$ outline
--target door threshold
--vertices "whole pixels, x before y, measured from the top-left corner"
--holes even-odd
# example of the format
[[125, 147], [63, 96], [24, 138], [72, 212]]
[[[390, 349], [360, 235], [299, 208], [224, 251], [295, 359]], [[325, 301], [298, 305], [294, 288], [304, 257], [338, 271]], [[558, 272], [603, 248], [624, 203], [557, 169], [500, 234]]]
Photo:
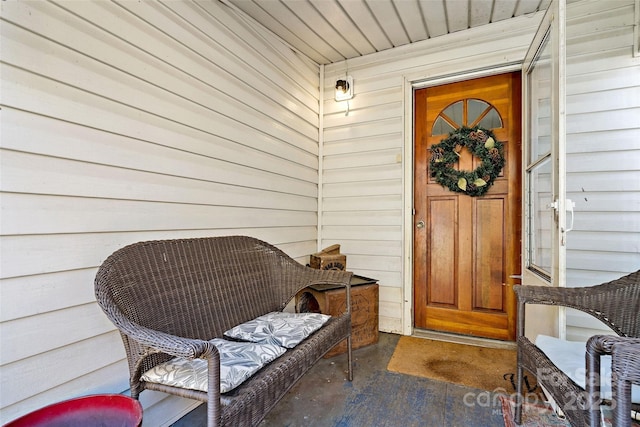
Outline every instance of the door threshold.
[[482, 347], [513, 350], [517, 349], [517, 343], [514, 341], [505, 341], [485, 338], [461, 335], [449, 333], [430, 330], [418, 329], [414, 328], [412, 336], [414, 337], [454, 343], [468, 345], [473, 345]]

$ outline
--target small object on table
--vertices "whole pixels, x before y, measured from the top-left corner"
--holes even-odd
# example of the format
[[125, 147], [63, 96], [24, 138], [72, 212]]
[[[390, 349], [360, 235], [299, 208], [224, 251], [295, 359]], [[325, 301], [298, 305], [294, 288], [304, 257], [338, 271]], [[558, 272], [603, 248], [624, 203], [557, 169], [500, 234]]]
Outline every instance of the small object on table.
[[340, 253], [340, 244], [334, 244], [317, 253], [310, 255], [310, 267], [317, 269], [328, 270], [346, 270], [346, 255]]

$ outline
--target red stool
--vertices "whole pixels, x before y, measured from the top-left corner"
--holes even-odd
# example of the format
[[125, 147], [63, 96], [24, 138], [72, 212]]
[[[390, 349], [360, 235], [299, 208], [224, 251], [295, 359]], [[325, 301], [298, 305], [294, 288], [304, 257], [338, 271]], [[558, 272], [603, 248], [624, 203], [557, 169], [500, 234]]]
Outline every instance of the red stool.
[[142, 406], [138, 401], [130, 397], [118, 394], [106, 394], [87, 396], [68, 400], [53, 404], [34, 411], [6, 424], [5, 427], [89, 427], [95, 426], [114, 427], [139, 427], [142, 423]]

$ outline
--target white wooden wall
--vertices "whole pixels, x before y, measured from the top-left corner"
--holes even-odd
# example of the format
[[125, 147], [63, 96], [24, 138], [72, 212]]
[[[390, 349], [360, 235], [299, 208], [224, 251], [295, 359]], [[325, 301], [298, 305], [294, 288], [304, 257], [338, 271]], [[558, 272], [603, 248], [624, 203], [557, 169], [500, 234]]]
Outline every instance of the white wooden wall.
[[[1, 187], [0, 378], [0, 423], [4, 423], [28, 411], [66, 398], [102, 392], [119, 393], [128, 389], [128, 372], [120, 337], [94, 301], [93, 280], [97, 268], [110, 253], [127, 244], [142, 240], [245, 233], [270, 241], [304, 263], [317, 248], [318, 117], [319, 66], [299, 56], [273, 35], [254, 28], [218, 1], [143, 2], [127, 1], [113, 3], [105, 1], [20, 2], [2, 1]], [[194, 402], [145, 391], [141, 396], [145, 409], [145, 425], [156, 427], [180, 417]]]
[[[634, 9], [634, 0], [612, 2], [586, 1], [568, 5], [567, 46], [567, 197], [576, 203], [574, 229], [567, 236], [567, 286], [589, 286], [612, 280], [632, 271], [640, 270], [640, 58], [633, 55]], [[569, 339], [582, 340], [594, 333], [601, 323], [580, 312], [567, 311], [567, 335]]]
[[[403, 149], [412, 136], [405, 132], [411, 109], [403, 104], [405, 84], [505, 65], [521, 61], [541, 18], [540, 14], [496, 23], [381, 53], [330, 65], [325, 68], [324, 87], [331, 89], [337, 80], [347, 74], [354, 77], [355, 98], [347, 104], [334, 102], [332, 90], [324, 92], [324, 108], [322, 209], [320, 237], [322, 244], [341, 243], [349, 268], [361, 274], [380, 279], [380, 330], [402, 333], [412, 321], [402, 309], [403, 300], [410, 302], [411, 270], [403, 267], [410, 247], [411, 233], [403, 220], [411, 203], [412, 195], [407, 193], [404, 178], [412, 176], [411, 154]], [[607, 2], [589, 0], [569, 4], [568, 113], [569, 166], [568, 196], [576, 202], [575, 230], [569, 235], [569, 285], [594, 284], [640, 268], [640, 74], [638, 58], [633, 56], [634, 0]], [[570, 327], [583, 321], [569, 314]]]

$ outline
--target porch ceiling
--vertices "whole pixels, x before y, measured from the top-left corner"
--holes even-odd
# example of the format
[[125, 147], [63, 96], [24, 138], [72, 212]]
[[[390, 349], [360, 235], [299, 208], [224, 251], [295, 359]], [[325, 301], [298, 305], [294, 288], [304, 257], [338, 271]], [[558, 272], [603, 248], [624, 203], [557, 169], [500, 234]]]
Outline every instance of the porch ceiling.
[[447, 34], [547, 9], [550, 0], [219, 0], [238, 8], [285, 40], [292, 46], [319, 64], [330, 64]]

